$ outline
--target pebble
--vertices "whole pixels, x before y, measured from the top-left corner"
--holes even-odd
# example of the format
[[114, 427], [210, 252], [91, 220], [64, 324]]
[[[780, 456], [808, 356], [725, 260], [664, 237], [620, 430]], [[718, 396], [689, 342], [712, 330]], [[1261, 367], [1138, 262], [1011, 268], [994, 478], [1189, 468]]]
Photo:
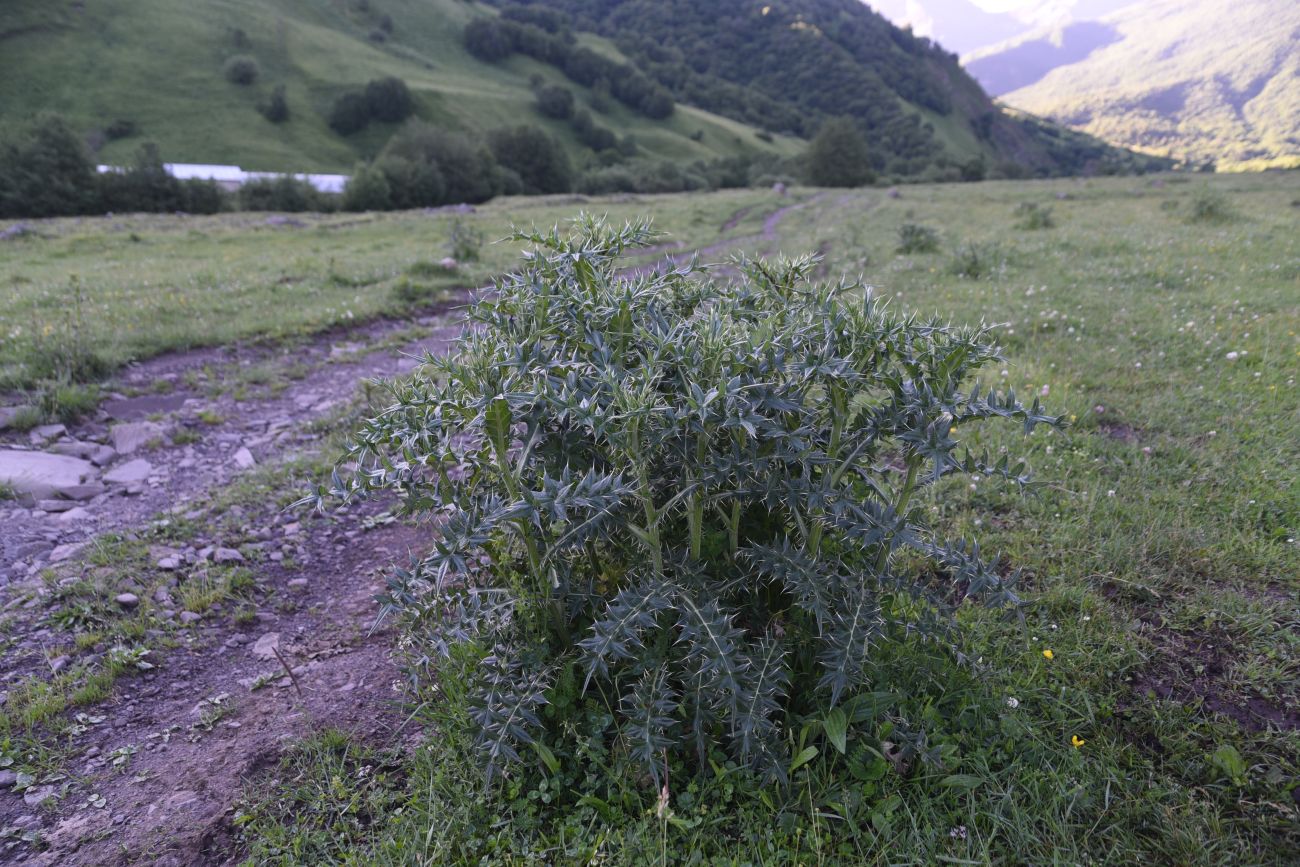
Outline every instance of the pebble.
[[180, 621], [185, 624], [190, 624], [195, 623], [201, 620], [201, 615], [190, 611], [182, 611], [179, 616]]
[[256, 462], [251, 452], [245, 447], [240, 447], [232, 457], [233, 462], [239, 467], [243, 469], [247, 469], [255, 466]]
[[295, 590], [305, 590], [309, 585], [308, 579], [304, 578], [297, 578], [289, 580], [288, 587]]
[[0, 769], [0, 789], [8, 789], [15, 785], [17, 781], [17, 773], [9, 769]]
[[180, 568], [180, 562], [179, 558], [172, 556], [168, 556], [158, 560], [156, 564], [157, 568], [166, 571], [174, 571]]
[[115, 596], [115, 601], [124, 608], [133, 608], [137, 606], [139, 602], [139, 597], [132, 593], [123, 593]]

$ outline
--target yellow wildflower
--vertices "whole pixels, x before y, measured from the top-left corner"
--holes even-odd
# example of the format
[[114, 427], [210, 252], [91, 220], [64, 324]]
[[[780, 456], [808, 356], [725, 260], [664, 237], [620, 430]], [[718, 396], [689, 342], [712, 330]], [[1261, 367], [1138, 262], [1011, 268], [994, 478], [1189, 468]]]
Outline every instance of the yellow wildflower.
[[1072, 746], [1077, 749], [1081, 748], [1086, 742], [1086, 740], [1080, 737], [1076, 734], [1077, 735], [1072, 735], [1071, 742]]
[[1054, 652], [1050, 649], [1043, 649], [1042, 654], [1046, 659], [1050, 660], [1054, 658]]

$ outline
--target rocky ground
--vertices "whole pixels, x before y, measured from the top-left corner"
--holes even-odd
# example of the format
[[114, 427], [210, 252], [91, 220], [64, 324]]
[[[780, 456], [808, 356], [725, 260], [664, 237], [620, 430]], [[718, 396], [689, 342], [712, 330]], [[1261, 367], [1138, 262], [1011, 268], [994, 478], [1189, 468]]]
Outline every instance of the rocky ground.
[[[452, 312], [377, 324], [288, 348], [229, 347], [158, 358], [123, 371], [93, 421], [4, 433], [0, 446], [0, 475], [20, 499], [0, 502], [0, 615], [3, 628], [0, 704], [33, 708], [32, 683], [65, 684], [68, 711], [11, 736], [0, 762], [0, 864], [222, 863], [233, 857], [232, 808], [247, 776], [277, 761], [283, 744], [327, 725], [393, 743], [401, 722], [390, 636], [376, 627], [376, 597], [387, 569], [427, 538], [427, 529], [393, 519], [378, 502], [317, 515], [285, 508], [250, 480], [272, 478], [283, 461], [322, 451], [324, 431], [336, 426], [367, 381], [409, 372], [422, 352], [441, 353], [460, 330]], [[117, 674], [107, 699], [86, 702], [85, 684], [108, 670]]]

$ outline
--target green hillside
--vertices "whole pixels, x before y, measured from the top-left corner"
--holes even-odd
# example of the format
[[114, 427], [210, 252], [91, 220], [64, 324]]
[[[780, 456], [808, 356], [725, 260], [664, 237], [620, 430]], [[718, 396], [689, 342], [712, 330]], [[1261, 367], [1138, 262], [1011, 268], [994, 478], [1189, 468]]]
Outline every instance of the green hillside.
[[[142, 140], [157, 141], [167, 161], [229, 163], [266, 171], [344, 171], [380, 150], [394, 128], [383, 123], [346, 138], [331, 131], [326, 120], [335, 98], [376, 78], [393, 75], [407, 82], [416, 100], [416, 115], [439, 126], [475, 132], [525, 122], [541, 126], [567, 145], [577, 166], [588, 164], [596, 155], [578, 143], [569, 124], [544, 118], [535, 110], [530, 78], [536, 75], [574, 90], [579, 106], [590, 106], [590, 91], [570, 82], [557, 69], [518, 54], [499, 64], [483, 64], [466, 53], [460, 36], [466, 21], [492, 11], [460, 0], [331, 0], [319, 3], [299, 0], [104, 0], [90, 4], [65, 0], [6, 0], [0, 15], [0, 125], [18, 122], [41, 111], [57, 111], [96, 144], [116, 121], [130, 121], [136, 132], [104, 143], [96, 158], [103, 162], [126, 162]], [[802, 149], [802, 142], [790, 136], [756, 136], [754, 127], [681, 104], [666, 120], [650, 120], [614, 102], [595, 118], [621, 135], [631, 134], [647, 156], [686, 162], [748, 152], [790, 156]], [[232, 84], [223, 74], [223, 63], [233, 55], [251, 55], [261, 68], [257, 81], [248, 87]], [[273, 125], [256, 110], [278, 84], [285, 88], [291, 118]], [[617, 49], [595, 37], [579, 36], [600, 52], [617, 54]]]
[[[1195, 3], [1164, 0], [1134, 4], [1102, 21], [1115, 34], [1080, 59], [1056, 65], [1036, 80], [1004, 95], [1007, 104], [1053, 119], [1121, 146], [1198, 163], [1210, 161], [1227, 170], [1300, 167], [1300, 4], [1283, 0], [1201, 0]], [[982, 66], [988, 76], [999, 64], [1013, 65], [1032, 43], [989, 54], [970, 66]]]

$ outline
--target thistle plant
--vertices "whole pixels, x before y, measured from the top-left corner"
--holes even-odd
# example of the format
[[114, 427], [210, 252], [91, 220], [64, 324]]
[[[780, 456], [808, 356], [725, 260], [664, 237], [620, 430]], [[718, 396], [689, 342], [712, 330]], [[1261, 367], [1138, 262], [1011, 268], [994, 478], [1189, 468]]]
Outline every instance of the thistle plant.
[[666, 754], [703, 757], [718, 747], [755, 770], [780, 778], [789, 764], [789, 728], [797, 720], [842, 707], [870, 681], [875, 649], [884, 642], [949, 638], [954, 607], [967, 600], [994, 606], [1014, 604], [1015, 572], [1003, 575], [972, 540], [948, 540], [928, 524], [923, 492], [953, 474], [978, 473], [1023, 488], [1029, 483], [1024, 463], [972, 452], [961, 445], [958, 430], [987, 419], [1011, 419], [1027, 432], [1060, 420], [1005, 394], [966, 383], [1000, 356], [987, 327], [956, 327], [893, 313], [859, 283], [812, 283], [815, 258], [734, 261], [738, 279], [719, 283], [698, 262], [661, 273], [620, 274], [618, 255], [654, 238], [646, 222], [612, 227], [581, 216], [570, 233], [518, 233], [531, 247], [523, 268], [468, 311], [469, 324], [454, 356], [427, 359], [412, 379], [391, 383], [392, 405], [362, 426], [333, 481], [337, 497], [394, 490], [410, 512], [437, 516], [437, 536], [426, 555], [392, 578], [386, 601], [431, 660], [447, 657], [464, 662], [466, 700], [490, 777], [544, 735], [540, 710], [561, 671], [611, 714], [625, 749], [657, 779]]

